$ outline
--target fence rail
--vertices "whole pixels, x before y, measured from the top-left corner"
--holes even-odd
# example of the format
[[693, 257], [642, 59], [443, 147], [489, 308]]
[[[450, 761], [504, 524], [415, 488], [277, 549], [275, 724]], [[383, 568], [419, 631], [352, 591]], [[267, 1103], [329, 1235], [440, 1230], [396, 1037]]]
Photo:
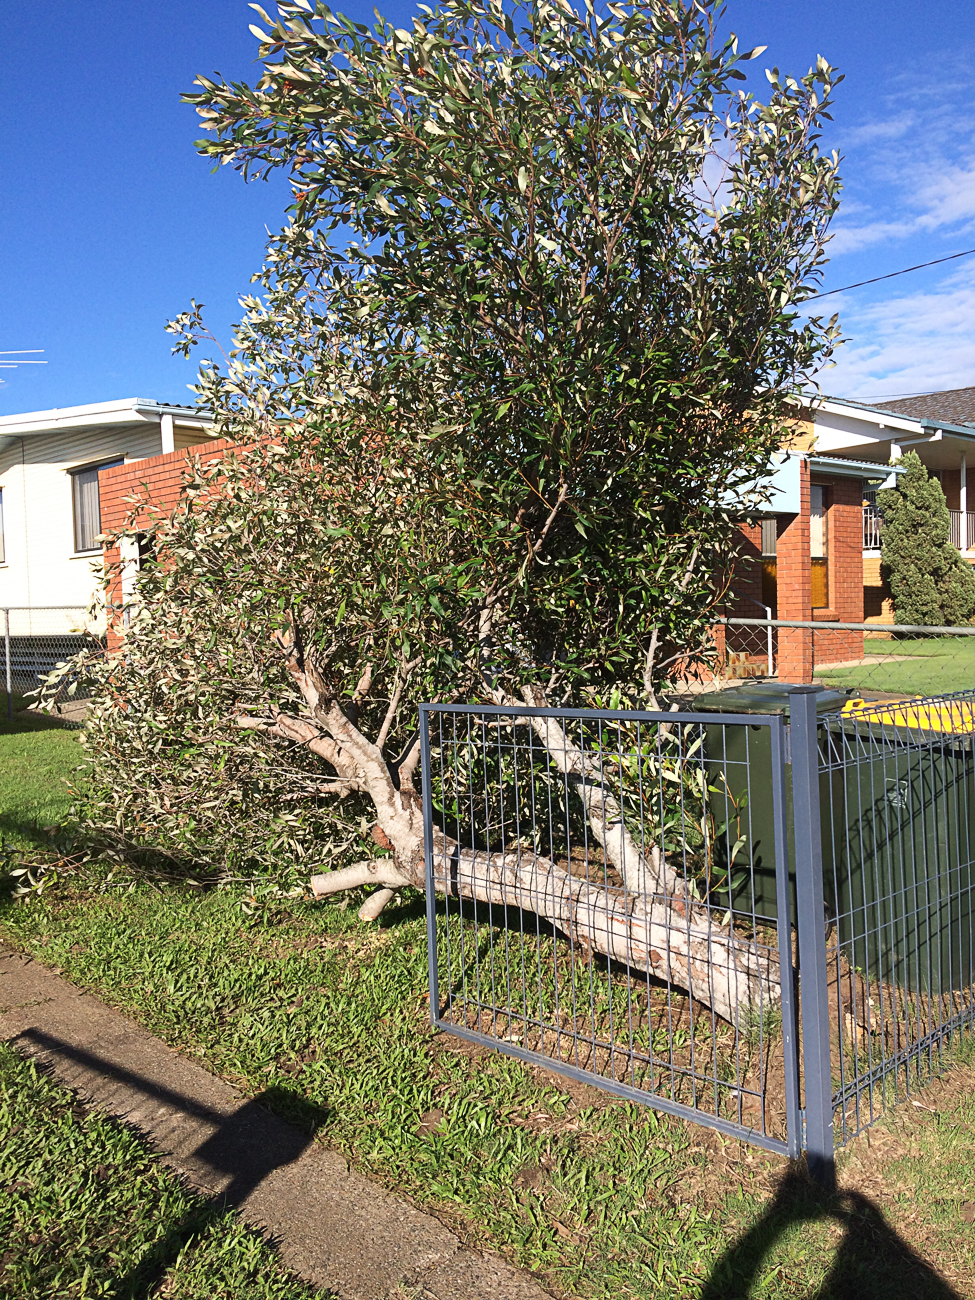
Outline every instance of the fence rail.
[[834, 1151], [945, 1065], [952, 1042], [975, 1025], [975, 689], [916, 700], [843, 701], [814, 685], [795, 687], [769, 712], [774, 693], [758, 684], [749, 712], [736, 696], [725, 713], [713, 695], [697, 710], [656, 713], [423, 705], [421, 711], [431, 1019], [438, 1028], [793, 1157], [804, 1148], [812, 1174], [828, 1185], [834, 1180]]
[[975, 512], [963, 512], [959, 510], [950, 510], [950, 539], [953, 546], [962, 551], [967, 551], [975, 541]]
[[423, 705], [421, 720], [432, 1023], [446, 1031], [788, 1155], [799, 1151], [797, 1072], [792, 1010], [793, 990], [790, 927], [762, 905], [769, 891], [733, 882], [736, 840], [766, 802], [761, 817], [764, 871], [777, 881], [782, 910], [790, 906], [785, 841], [784, 726], [780, 717], [653, 713]]
[[975, 627], [963, 627], [742, 617], [723, 619], [715, 630], [716, 654], [712, 660], [693, 667], [687, 679], [675, 685], [679, 694], [718, 687], [748, 678], [776, 678], [794, 683], [813, 682], [859, 691], [870, 697], [914, 695], [922, 696], [967, 689], [975, 680]]
[[[950, 528], [950, 542], [957, 550], [966, 551], [975, 543], [975, 512], [969, 511], [949, 510]], [[876, 505], [863, 505], [863, 550], [877, 550], [881, 549], [882, 515]]]
[[879, 510], [876, 506], [863, 506], [863, 550], [879, 550], [881, 545], [880, 535], [882, 522]]

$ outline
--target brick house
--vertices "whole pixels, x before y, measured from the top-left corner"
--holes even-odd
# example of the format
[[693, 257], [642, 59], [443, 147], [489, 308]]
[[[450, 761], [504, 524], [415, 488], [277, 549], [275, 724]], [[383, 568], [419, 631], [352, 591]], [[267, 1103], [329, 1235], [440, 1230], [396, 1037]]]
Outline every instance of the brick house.
[[[809, 423], [790, 449], [772, 478], [773, 494], [768, 511], [741, 525], [742, 543], [732, 577], [728, 613], [735, 617], [764, 617], [809, 622], [864, 622], [863, 522], [865, 493], [891, 480], [891, 470], [841, 457], [815, 454], [815, 432]], [[777, 629], [772, 633], [776, 674], [782, 681], [811, 682], [815, 663], [839, 663], [862, 658], [864, 632], [849, 630], [815, 635], [812, 629]], [[722, 648], [732, 664], [739, 657], [739, 675], [757, 675], [763, 664], [766, 634], [757, 629], [729, 628]]]
[[[773, 618], [811, 622], [863, 622], [881, 625], [895, 622], [896, 612], [881, 578], [880, 525], [875, 499], [877, 489], [894, 481], [897, 470], [890, 467], [908, 450], [915, 450], [931, 475], [941, 482], [951, 518], [953, 540], [964, 560], [975, 564], [975, 511], [968, 510], [967, 457], [975, 446], [975, 387], [894, 400], [877, 407], [834, 397], [808, 404], [796, 436], [772, 476], [773, 496], [766, 513], [743, 525], [740, 558], [734, 569], [728, 613], [737, 617], [762, 617], [767, 609]], [[808, 683], [816, 666], [859, 659], [864, 655], [864, 631], [814, 632], [810, 629], [777, 629], [773, 636], [779, 679]], [[721, 644], [733, 674], [759, 674], [765, 655], [755, 630], [731, 628]]]
[[[895, 616], [881, 583], [876, 490], [895, 481], [897, 470], [889, 465], [911, 447], [943, 484], [962, 555], [975, 563], [975, 512], [968, 512], [966, 469], [967, 448], [975, 445], [975, 387], [889, 403], [883, 409], [834, 397], [808, 404], [789, 445], [779, 455], [770, 478], [770, 497], [761, 510], [741, 525], [741, 548], [731, 581], [726, 613], [735, 617], [767, 617], [811, 623], [890, 623]], [[178, 501], [188, 451], [178, 449], [149, 459], [104, 469], [99, 475], [104, 532], [122, 527], [136, 497], [152, 501], [156, 508], [171, 509]], [[771, 635], [775, 674], [783, 681], [811, 682], [816, 666], [854, 661], [864, 656], [864, 631], [777, 627]], [[718, 650], [730, 676], [760, 675], [768, 669], [766, 629], [717, 627]], [[122, 574], [109, 598], [117, 614], [115, 636], [123, 629], [141, 559], [138, 542], [133, 540], [126, 554], [108, 551], [107, 562], [123, 560]], [[205, 463], [223, 454], [229, 444], [221, 439], [196, 450]]]
[[0, 638], [3, 642], [0, 672], [7, 671], [14, 691], [32, 691], [40, 676], [105, 632], [105, 612], [100, 603], [103, 552], [100, 537], [104, 521], [100, 496], [100, 476], [110, 464], [127, 470], [167, 452], [181, 459], [187, 449], [212, 439], [212, 420], [197, 408], [132, 398], [0, 416]]
[[[139, 462], [108, 467], [99, 473], [102, 531], [109, 535], [125, 527], [137, 502], [144, 501], [148, 506], [141, 516], [148, 528], [153, 513], [171, 511], [178, 503], [191, 449], [173, 451]], [[116, 576], [107, 593], [109, 646], [117, 645], [131, 614], [138, 572], [146, 556], [144, 540], [137, 535], [120, 546], [104, 547], [104, 560], [106, 569], [117, 565]], [[221, 457], [232, 444], [227, 439], [215, 439], [192, 450], [204, 466]], [[133, 521], [138, 528], [141, 515], [137, 513]]]

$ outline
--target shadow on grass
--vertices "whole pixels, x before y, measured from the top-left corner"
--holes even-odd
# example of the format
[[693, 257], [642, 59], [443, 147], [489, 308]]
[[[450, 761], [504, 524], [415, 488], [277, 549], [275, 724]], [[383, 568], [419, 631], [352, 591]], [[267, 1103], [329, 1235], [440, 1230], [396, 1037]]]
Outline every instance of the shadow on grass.
[[854, 1191], [821, 1192], [799, 1171], [794, 1169], [784, 1176], [778, 1191], [760, 1219], [729, 1247], [717, 1262], [698, 1300], [747, 1300], [770, 1251], [788, 1230], [799, 1225], [830, 1219], [845, 1232], [824, 1282], [807, 1300], [961, 1300], [960, 1296], [888, 1224], [879, 1207], [869, 1198]]
[[[213, 1130], [184, 1160], [203, 1184], [222, 1186], [220, 1193], [202, 1201], [165, 1231], [136, 1264], [117, 1280], [111, 1293], [120, 1300], [146, 1300], [160, 1293], [159, 1286], [182, 1252], [204, 1235], [231, 1210], [240, 1206], [275, 1171], [296, 1161], [314, 1141], [314, 1133], [327, 1119], [327, 1111], [306, 1101], [297, 1109], [295, 1096], [285, 1088], [271, 1087], [230, 1113], [219, 1111], [127, 1069], [95, 1053], [82, 1049], [37, 1029], [28, 1029], [11, 1041], [11, 1046], [26, 1051], [48, 1070], [55, 1060], [70, 1060], [88, 1073], [84, 1091], [92, 1091], [92, 1082], [100, 1081], [118, 1101], [120, 1089], [130, 1094], [126, 1101], [149, 1101], [187, 1120], [205, 1121]], [[300, 1128], [277, 1117], [282, 1112], [300, 1121]]]
[[0, 735], [14, 735], [54, 729], [67, 730], [77, 730], [77, 724], [58, 714], [47, 714], [36, 711], [30, 707], [31, 702], [14, 695], [12, 716], [8, 716], [6, 695], [0, 690]]

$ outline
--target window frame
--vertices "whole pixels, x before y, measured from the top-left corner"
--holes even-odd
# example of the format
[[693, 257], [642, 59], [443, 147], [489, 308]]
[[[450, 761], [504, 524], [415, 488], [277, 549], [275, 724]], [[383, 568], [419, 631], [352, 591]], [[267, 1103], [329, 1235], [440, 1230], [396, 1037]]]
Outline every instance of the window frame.
[[95, 483], [97, 498], [97, 529], [93, 536], [101, 535], [101, 512], [99, 474], [102, 470], [126, 464], [124, 455], [74, 466], [67, 471], [71, 480], [73, 543], [72, 555], [89, 555], [101, 553], [101, 545], [79, 546], [79, 476], [95, 472]]

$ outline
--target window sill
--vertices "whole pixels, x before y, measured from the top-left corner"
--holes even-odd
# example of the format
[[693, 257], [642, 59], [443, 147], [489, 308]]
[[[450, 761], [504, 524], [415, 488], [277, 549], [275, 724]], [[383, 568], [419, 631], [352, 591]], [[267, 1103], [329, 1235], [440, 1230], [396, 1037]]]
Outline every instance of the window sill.
[[103, 553], [101, 547], [93, 550], [70, 553], [68, 559], [90, 559], [94, 557], [100, 557]]
[[824, 621], [839, 621], [839, 617], [837, 611], [829, 607], [812, 608], [812, 619]]

